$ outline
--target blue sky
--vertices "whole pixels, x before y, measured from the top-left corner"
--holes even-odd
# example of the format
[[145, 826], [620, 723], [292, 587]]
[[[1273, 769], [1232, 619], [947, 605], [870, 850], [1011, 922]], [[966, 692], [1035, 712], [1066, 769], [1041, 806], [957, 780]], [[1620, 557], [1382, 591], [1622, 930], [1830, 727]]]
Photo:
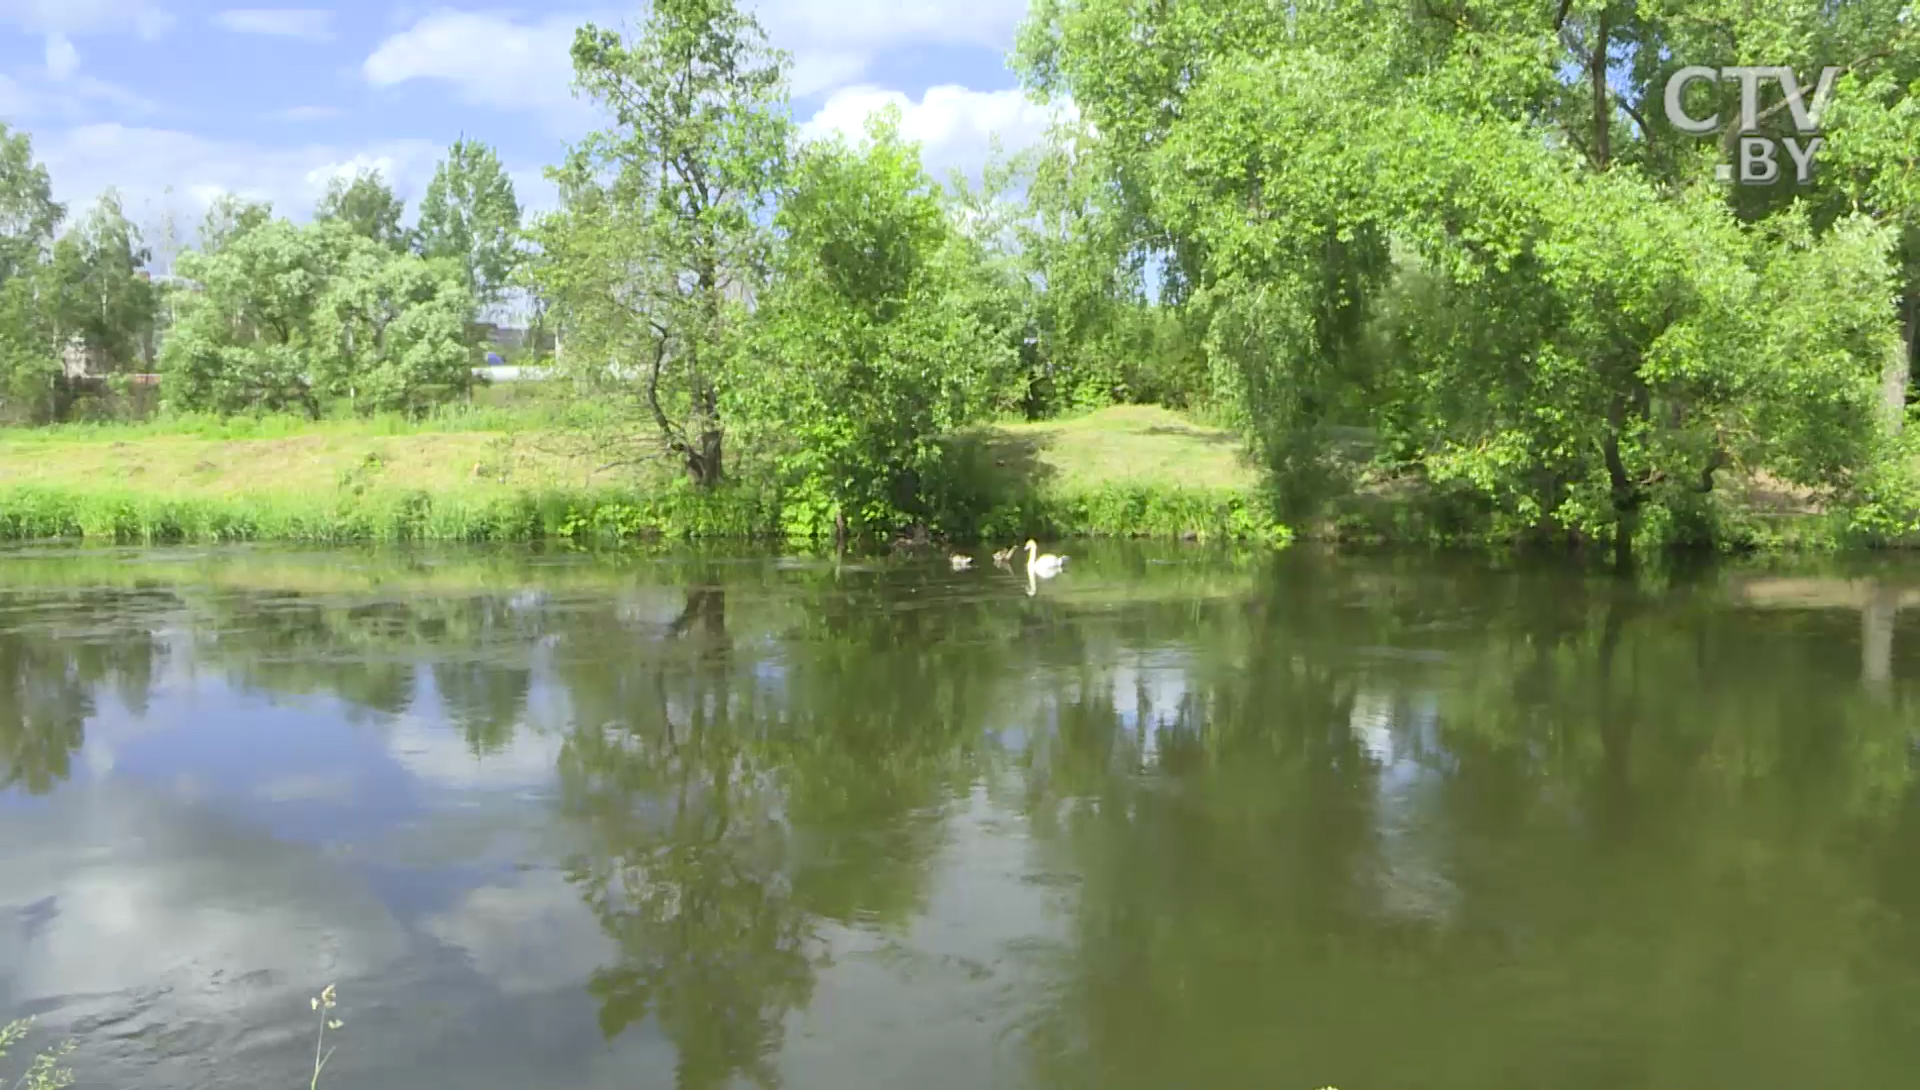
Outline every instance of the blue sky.
[[[237, 8], [172, 0], [0, 0], [0, 121], [29, 132], [61, 199], [78, 208], [112, 185], [164, 251], [162, 225], [170, 211], [180, 242], [189, 242], [208, 198], [223, 190], [272, 199], [278, 211], [304, 218], [332, 175], [378, 166], [410, 202], [418, 197], [447, 144], [464, 133], [496, 145], [530, 207], [552, 201], [539, 171], [600, 119], [591, 105], [570, 97], [567, 47], [574, 27], [587, 20], [615, 26], [638, 19], [640, 5], [524, 8], [342, 3], [295, 8]], [[793, 54], [794, 110], [810, 131], [856, 128], [872, 108], [891, 99], [905, 109], [907, 131], [925, 143], [929, 167], [977, 166], [994, 131], [1011, 147], [1033, 140], [1044, 128], [1043, 110], [1021, 98], [1005, 60], [1026, 0], [747, 0], [777, 45]]]

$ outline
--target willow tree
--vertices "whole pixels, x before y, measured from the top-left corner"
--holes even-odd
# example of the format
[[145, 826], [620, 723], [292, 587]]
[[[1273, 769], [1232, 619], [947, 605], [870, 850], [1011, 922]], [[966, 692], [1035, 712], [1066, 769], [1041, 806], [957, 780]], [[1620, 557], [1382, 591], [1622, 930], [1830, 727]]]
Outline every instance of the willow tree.
[[761, 282], [770, 235], [765, 212], [783, 174], [792, 123], [786, 108], [785, 55], [770, 48], [758, 23], [729, 0], [654, 0], [636, 39], [590, 24], [577, 30], [572, 52], [578, 90], [611, 112], [613, 123], [573, 148], [564, 166], [550, 173], [561, 189], [562, 208], [540, 220], [531, 234], [541, 250], [530, 272], [564, 338], [563, 370], [617, 413], [620, 422], [600, 439], [616, 461], [636, 460], [665, 451], [699, 487], [712, 487], [724, 477], [720, 385], [738, 343], [740, 320]]
[[[1768, 472], [1848, 504], [1866, 500], [1891, 451], [1875, 405], [1894, 344], [1894, 221], [1854, 200], [1819, 203], [1715, 189], [1716, 143], [1675, 131], [1661, 111], [1667, 78], [1685, 64], [1805, 64], [1844, 54], [1860, 43], [1907, 40], [1898, 5], [1667, 5], [1558, 0], [1474, 0], [1400, 7], [1310, 2], [1275, 8], [1209, 0], [1143, 9], [1124, 0], [1055, 0], [1039, 5], [1023, 37], [1023, 64], [1032, 87], [1071, 97], [1091, 126], [1114, 191], [1129, 195], [1136, 238], [1165, 249], [1207, 328], [1208, 353], [1300, 517], [1320, 510], [1329, 425], [1368, 422], [1385, 433], [1390, 461], [1465, 496], [1496, 529], [1608, 537], [1623, 545], [1650, 524], [1673, 536], [1711, 534], [1726, 473]], [[1879, 99], [1851, 87], [1843, 78], [1834, 118], [1853, 102], [1890, 132], [1904, 132], [1913, 110], [1891, 77], [1878, 79]], [[1873, 140], [1862, 169], [1884, 183], [1852, 186], [1897, 206], [1898, 139]], [[1739, 86], [1729, 83], [1720, 118], [1737, 125]], [[1761, 112], [1776, 125], [1786, 103], [1766, 101]]]

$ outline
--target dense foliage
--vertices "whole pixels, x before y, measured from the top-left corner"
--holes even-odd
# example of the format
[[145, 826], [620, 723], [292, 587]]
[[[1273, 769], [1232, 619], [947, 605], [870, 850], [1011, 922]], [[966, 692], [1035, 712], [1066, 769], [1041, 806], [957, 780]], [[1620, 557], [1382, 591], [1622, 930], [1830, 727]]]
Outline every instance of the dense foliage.
[[[1146, 9], [1123, 0], [1050, 0], [1036, 4], [1022, 41], [1022, 67], [1036, 91], [1070, 97], [1087, 123], [1075, 143], [1115, 197], [1107, 219], [1166, 262], [1169, 297], [1184, 302], [1227, 394], [1297, 513], [1312, 512], [1328, 493], [1329, 429], [1347, 423], [1378, 428], [1388, 466], [1460, 494], [1500, 528], [1628, 539], [1645, 525], [1679, 538], [1711, 533], [1716, 484], [1728, 470], [1766, 475], [1864, 509], [1885, 500], [1899, 419], [1910, 352], [1888, 300], [1914, 289], [1902, 228], [1911, 206], [1911, 157], [1920, 123], [1907, 88], [1915, 55], [1911, 14], [1902, 4], [1718, 6], [1492, 0], [1401, 8], [1313, 2], [1280, 9], [1210, 0]], [[1846, 64], [1832, 111], [1844, 169], [1825, 171], [1803, 200], [1789, 182], [1759, 195], [1712, 187], [1713, 152], [1668, 125], [1662, 106], [1666, 78], [1683, 64]], [[1719, 116], [1737, 116], [1737, 83], [1724, 86]], [[1762, 112], [1779, 129], [1780, 103]]]
[[770, 48], [758, 23], [728, 0], [656, 0], [637, 40], [590, 24], [577, 31], [572, 51], [578, 89], [613, 112], [613, 126], [589, 136], [552, 175], [562, 189], [563, 209], [541, 220], [533, 234], [543, 253], [532, 269], [532, 281], [567, 333], [572, 361], [568, 374], [588, 396], [605, 396], [631, 416], [635, 428], [615, 427], [607, 442], [629, 453], [663, 448], [698, 485], [710, 487], [725, 477], [721, 384], [726, 367], [739, 351], [744, 313], [763, 285], [771, 233], [763, 214], [786, 169], [792, 126], [786, 107], [785, 55]]
[[[335, 180], [305, 229], [235, 197], [217, 202], [181, 270], [199, 288], [178, 302], [160, 359], [170, 405], [219, 411], [318, 407], [335, 396], [367, 409], [414, 408], [461, 392], [477, 345], [466, 321], [511, 293], [526, 293], [561, 337], [555, 372], [583, 413], [570, 437], [610, 465], [669, 461], [700, 491], [742, 474], [779, 492], [795, 531], [867, 531], [940, 520], [956, 430], [1001, 415], [1047, 416], [1132, 399], [1205, 412], [1240, 426], [1290, 520], [1339, 523], [1368, 495], [1418, 496], [1428, 525], [1484, 536], [1672, 544], [1738, 541], [1748, 494], [1764, 485], [1881, 536], [1915, 529], [1920, 500], [1904, 418], [1920, 309], [1919, 26], [1901, 0], [1766, 6], [1603, 0], [1451, 0], [1394, 5], [1034, 0], [1017, 57], [1029, 90], [1066, 108], [1044, 144], [989, 163], [979, 185], [937, 185], [886, 120], [859, 143], [802, 140], [786, 103], [787, 59], [733, 0], [652, 0], [631, 36], [588, 24], [571, 47], [577, 90], [607, 116], [553, 171], [561, 206], [527, 225], [497, 156], [465, 138], [452, 147], [408, 229], [402, 202], [376, 173]], [[59, 348], [75, 341], [125, 364], [150, 349], [156, 293], [132, 283], [146, 253], [112, 197], [54, 243], [60, 210], [23, 137], [0, 135], [0, 407], [13, 419], [45, 418]], [[1720, 119], [1707, 138], [1676, 128], [1664, 105], [1668, 79], [1684, 65], [1785, 64], [1806, 80], [1835, 65], [1831, 97], [1795, 106], [1773, 82], [1754, 87], [1758, 132], [1793, 136], [1816, 111], [1825, 143], [1810, 181], [1728, 186], [1716, 178], [1738, 144], [1743, 88], [1736, 79], [1691, 84], [1686, 114]]]
[[1007, 381], [1018, 358], [1005, 333], [971, 305], [962, 283], [975, 256], [957, 235], [913, 147], [900, 141], [896, 116], [880, 113], [870, 125], [867, 145], [853, 148], [837, 138], [811, 146], [801, 155], [775, 221], [781, 235], [777, 276], [760, 309], [744, 371], [728, 384], [726, 404], [767, 438], [784, 480], [796, 489], [788, 508], [795, 529], [806, 531], [888, 528], [928, 514], [920, 505], [941, 470], [941, 437], [981, 415], [996, 389]]
[[461, 138], [450, 148], [447, 158], [439, 165], [421, 200], [417, 232], [420, 252], [425, 256], [453, 259], [461, 265], [467, 288], [482, 305], [498, 302], [517, 266], [521, 211], [511, 183], [493, 149], [484, 143]]

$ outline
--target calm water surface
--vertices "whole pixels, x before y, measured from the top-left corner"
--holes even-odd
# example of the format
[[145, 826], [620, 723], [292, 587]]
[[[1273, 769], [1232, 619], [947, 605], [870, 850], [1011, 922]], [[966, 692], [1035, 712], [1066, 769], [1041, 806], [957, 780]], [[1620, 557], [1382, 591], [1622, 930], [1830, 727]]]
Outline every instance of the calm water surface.
[[158, 1088], [304, 1086], [312, 1063], [311, 994], [337, 982], [345, 1025], [322, 1085], [359, 1090], [630, 1087], [1443, 1088], [1909, 1088], [1920, 1075], [1920, 614], [1920, 563], [1840, 570], [1727, 568], [1622, 581], [1572, 570], [1415, 558], [1260, 557], [1119, 547], [1082, 549], [1066, 576], [1034, 587], [1005, 571], [765, 557], [28, 550], [0, 552], [0, 1017], [38, 1015], [40, 1035], [72, 1034], [83, 1086]]

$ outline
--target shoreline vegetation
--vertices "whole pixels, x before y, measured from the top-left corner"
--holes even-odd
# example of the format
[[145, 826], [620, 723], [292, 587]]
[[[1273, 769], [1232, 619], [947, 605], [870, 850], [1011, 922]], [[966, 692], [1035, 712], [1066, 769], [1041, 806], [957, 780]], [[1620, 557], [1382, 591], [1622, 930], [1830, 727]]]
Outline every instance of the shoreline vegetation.
[[[67, 538], [127, 544], [258, 542], [326, 544], [743, 539], [791, 539], [779, 490], [749, 476], [701, 490], [666, 472], [642, 477], [597, 471], [591, 460], [549, 444], [549, 431], [517, 429], [515, 417], [478, 413], [467, 427], [457, 417], [434, 421], [226, 421], [195, 428], [176, 422], [0, 431], [0, 541]], [[1153, 406], [1120, 406], [1076, 417], [973, 428], [953, 436], [950, 453], [968, 487], [951, 502], [941, 538], [965, 544], [1020, 536], [1216, 540], [1285, 544], [1291, 535], [1274, 517], [1234, 435]]]
[[[1908, 546], [1920, 532], [1920, 430], [1911, 383], [1920, 352], [1919, 20], [1897, 7], [1684, 17], [1663, 9], [1516, 6], [1485, 22], [1363, 4], [1294, 11], [1208, 0], [1145, 10], [1127, 0], [1034, 3], [1011, 57], [1026, 97], [1050, 118], [1043, 138], [938, 181], [898, 105], [826, 134], [793, 115], [790, 56], [736, 0], [649, 0], [628, 30], [579, 25], [568, 47], [575, 90], [601, 123], [546, 170], [557, 206], [528, 215], [495, 148], [464, 136], [450, 147], [413, 209], [378, 170], [335, 178], [307, 216], [228, 193], [210, 201], [193, 245], [180, 247], [169, 217], [158, 261], [113, 189], [71, 219], [27, 135], [1, 124], [0, 367], [0, 467], [0, 539], [307, 543], [773, 539], [883, 545], [1111, 536], [1535, 548], [1632, 562], [1638, 555]], [[1637, 111], [1704, 56], [1761, 56], [1799, 72], [1845, 67], [1821, 116], [1832, 143], [1807, 184], [1721, 185], [1727, 148]], [[1693, 82], [1688, 117], [1735, 117], [1733, 85]]]
[[[819, 526], [794, 526], [773, 475], [749, 468], [710, 488], [694, 487], [667, 462], [606, 467], [570, 432], [565, 404], [520, 392], [512, 405], [454, 406], [425, 417], [164, 416], [150, 420], [0, 429], [0, 543], [74, 539], [99, 544], [277, 543], [294, 545], [825, 541]], [[1353, 428], [1339, 437], [1347, 492], [1297, 527], [1279, 520], [1269, 482], [1239, 433], [1158, 405], [1117, 405], [1073, 415], [972, 426], [946, 437], [945, 461], [957, 486], [946, 489], [935, 534], [918, 526], [865, 544], [972, 546], [1021, 539], [1147, 539], [1284, 546], [1298, 539], [1363, 548], [1397, 545], [1478, 549], [1519, 543], [1493, 534], [1472, 512], [1430, 484], [1382, 475], [1375, 467], [1371, 437]], [[1716, 514], [1718, 551], [1752, 553], [1920, 547], [1920, 536], [1863, 533], [1804, 493], [1771, 481], [1729, 481]]]

